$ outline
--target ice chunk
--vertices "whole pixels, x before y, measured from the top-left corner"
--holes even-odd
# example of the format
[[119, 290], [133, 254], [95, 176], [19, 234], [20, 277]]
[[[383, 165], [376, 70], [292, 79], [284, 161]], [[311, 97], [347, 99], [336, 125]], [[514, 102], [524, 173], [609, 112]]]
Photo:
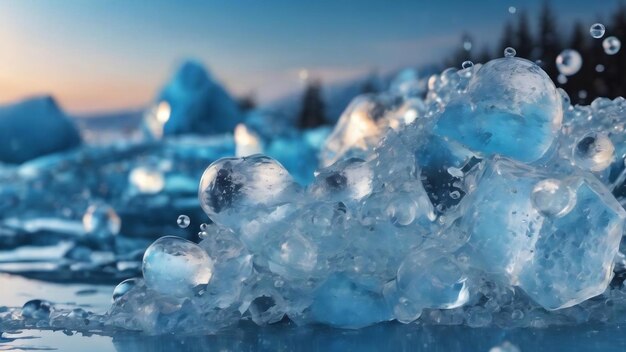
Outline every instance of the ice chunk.
[[201, 180], [198, 194], [201, 206], [206, 213], [214, 222], [233, 229], [238, 229], [246, 222], [273, 211], [279, 206], [291, 202], [300, 190], [300, 186], [296, 184], [289, 173], [274, 159], [260, 155], [255, 155], [250, 157], [238, 158], [223, 158], [210, 165], [205, 171]]
[[490, 61], [481, 67], [471, 79], [466, 96], [451, 102], [439, 118], [434, 129], [435, 133], [463, 144], [476, 153], [487, 156], [498, 154], [524, 162], [531, 162], [539, 159], [551, 148], [561, 126], [563, 114], [560, 96], [550, 78], [535, 64], [527, 60], [515, 58], [504, 58]]
[[361, 159], [355, 158], [348, 159], [339, 161], [331, 166], [322, 170], [317, 174], [314, 182], [309, 188], [309, 192], [315, 197], [321, 200], [330, 201], [356, 202], [362, 199], [371, 193], [373, 188], [373, 172], [370, 165]]
[[190, 134], [211, 134], [228, 132], [232, 133], [236, 125], [242, 121], [242, 114], [237, 105], [222, 86], [211, 77], [200, 63], [193, 61], [187, 61], [179, 69], [170, 83], [165, 86], [157, 98], [154, 109], [148, 111], [144, 120], [147, 131], [153, 136], [158, 137], [165, 135]]
[[81, 144], [81, 138], [75, 126], [59, 107], [54, 99], [48, 95], [29, 99], [12, 105], [0, 107], [0, 162], [11, 163], [21, 163], [45, 155], [75, 148]]
[[143, 258], [143, 275], [147, 286], [151, 289], [162, 294], [175, 297], [188, 297], [193, 295], [198, 286], [207, 284], [213, 275], [213, 261], [203, 249], [194, 243], [175, 236], [164, 236], [153, 243], [146, 251]]

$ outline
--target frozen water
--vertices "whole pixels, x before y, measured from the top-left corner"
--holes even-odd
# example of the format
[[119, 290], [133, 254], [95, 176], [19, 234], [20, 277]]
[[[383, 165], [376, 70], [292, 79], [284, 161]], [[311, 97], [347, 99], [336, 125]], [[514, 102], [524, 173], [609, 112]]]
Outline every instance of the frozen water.
[[27, 319], [40, 320], [47, 320], [50, 315], [52, 307], [51, 303], [44, 300], [35, 299], [27, 302], [23, 305], [21, 313], [23, 317]]
[[618, 38], [614, 36], [610, 36], [610, 37], [605, 38], [602, 43], [603, 48], [606, 54], [609, 55], [614, 55], [618, 53], [621, 47], [621, 42]]
[[560, 73], [566, 76], [571, 76], [575, 74], [579, 71], [582, 66], [583, 61], [581, 55], [576, 50], [570, 49], [566, 49], [559, 54], [556, 59], [556, 66]]
[[21, 163], [45, 155], [65, 151], [80, 146], [81, 140], [78, 130], [71, 121], [64, 113], [53, 98], [49, 96], [43, 96], [29, 99], [15, 104], [0, 107], [0, 162], [9, 163]]
[[137, 285], [138, 279], [134, 278], [130, 278], [123, 281], [116, 286], [113, 292], [112, 296], [112, 300], [115, 301], [121, 298]]
[[605, 33], [605, 27], [603, 24], [599, 23], [594, 23], [590, 28], [590, 33], [592, 37], [598, 39], [603, 37]]
[[170, 236], [165, 236], [154, 242], [146, 251], [143, 258], [143, 275], [147, 286], [151, 289], [164, 295], [176, 297], [184, 297], [192, 295], [198, 286], [207, 284], [212, 277], [213, 269], [213, 261], [203, 249], [194, 243], [178, 237]]

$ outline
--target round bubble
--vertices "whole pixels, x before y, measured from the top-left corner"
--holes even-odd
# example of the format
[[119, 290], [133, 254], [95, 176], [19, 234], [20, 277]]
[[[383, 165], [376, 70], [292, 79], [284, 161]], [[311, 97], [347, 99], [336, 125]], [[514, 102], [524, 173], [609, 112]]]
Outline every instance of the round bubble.
[[144, 254], [142, 271], [146, 285], [151, 289], [164, 295], [182, 298], [194, 295], [198, 286], [207, 284], [213, 275], [213, 261], [203, 249], [194, 243], [179, 237], [171, 236], [166, 236], [160, 238], [150, 245]]
[[606, 54], [609, 55], [614, 55], [619, 52], [619, 51], [621, 47], [621, 43], [619, 39], [614, 36], [610, 36], [610, 37], [605, 38], [602, 43], [603, 48]]
[[29, 319], [42, 320], [46, 320], [49, 318], [52, 304], [50, 302], [43, 300], [35, 299], [27, 302], [23, 305], [21, 313], [23, 317]]
[[105, 238], [116, 235], [119, 233], [121, 226], [121, 221], [118, 215], [113, 208], [103, 203], [96, 203], [89, 206], [82, 219], [84, 229], [87, 234], [95, 236], [99, 238]]
[[604, 36], [605, 32], [605, 27], [603, 24], [599, 23], [594, 23], [590, 28], [590, 33], [592, 37], [598, 39]]
[[533, 189], [531, 195], [531, 201], [533, 205], [538, 211], [547, 216], [560, 217], [570, 212], [573, 208], [576, 202], [576, 197], [571, 188], [564, 184], [560, 180], [554, 179], [548, 179], [538, 182]]
[[254, 155], [249, 157], [237, 158], [223, 158], [211, 164], [203, 173], [199, 187], [198, 195], [202, 209], [214, 222], [232, 229], [236, 229], [242, 226], [242, 220], [251, 220], [244, 217], [255, 217], [260, 213], [270, 211], [293, 200], [299, 191], [299, 187], [285, 168], [277, 161], [269, 157], [261, 155]]
[[511, 47], [508, 47], [504, 49], [504, 56], [508, 58], [515, 57], [516, 55], [516, 51], [515, 49]]
[[566, 49], [559, 54], [556, 59], [556, 64], [557, 68], [561, 74], [568, 76], [574, 75], [579, 71], [582, 66], [583, 61], [581, 55], [575, 50], [570, 49]]
[[402, 195], [393, 198], [390, 202], [386, 209], [386, 213], [391, 223], [397, 226], [406, 226], [412, 223], [415, 219], [417, 215], [417, 209], [418, 205], [412, 198], [406, 195]]
[[177, 225], [181, 228], [187, 228], [190, 224], [190, 220], [189, 216], [182, 214], [184, 215], [180, 215], [177, 219]]
[[116, 286], [114, 290], [112, 295], [112, 299], [113, 301], [117, 301], [119, 299], [127, 293], [138, 284], [139, 280], [139, 279], [135, 278], [131, 278], [123, 281]]
[[586, 135], [579, 140], [574, 147], [573, 153], [573, 157], [575, 164], [582, 168], [592, 171], [601, 171], [607, 168], [612, 163], [614, 158], [615, 148], [612, 142], [605, 134], [592, 132]]

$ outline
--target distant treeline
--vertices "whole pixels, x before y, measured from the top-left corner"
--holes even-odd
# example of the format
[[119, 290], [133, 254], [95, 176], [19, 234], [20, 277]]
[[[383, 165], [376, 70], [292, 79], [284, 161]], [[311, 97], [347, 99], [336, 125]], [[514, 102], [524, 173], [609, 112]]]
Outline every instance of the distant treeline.
[[[538, 15], [535, 33], [531, 29], [528, 14], [522, 10], [516, 14], [516, 23], [508, 22], [503, 29], [502, 37], [497, 48], [489, 47], [478, 48], [470, 45], [463, 46], [445, 63], [449, 66], [459, 67], [464, 60], [483, 63], [497, 57], [502, 57], [505, 47], [512, 47], [517, 51], [517, 56], [538, 62], [558, 86], [564, 89], [569, 95], [574, 104], [588, 104], [597, 97], [605, 97], [614, 98], [620, 96], [626, 97], [626, 48], [622, 47], [616, 55], [608, 55], [603, 51], [602, 42], [608, 36], [616, 36], [624, 46], [626, 39], [626, 5], [620, 4], [608, 19], [597, 18], [588, 22], [575, 22], [569, 33], [559, 30], [558, 19], [548, 2], [544, 2], [542, 9]], [[567, 78], [567, 82], [563, 84], [558, 83], [559, 72], [556, 66], [556, 58], [563, 49], [573, 49], [579, 52], [583, 60], [583, 64], [579, 72]], [[603, 38], [595, 39], [589, 34], [590, 26], [596, 22], [604, 24], [607, 30]], [[471, 35], [467, 34], [462, 37], [462, 43], [473, 43]]]

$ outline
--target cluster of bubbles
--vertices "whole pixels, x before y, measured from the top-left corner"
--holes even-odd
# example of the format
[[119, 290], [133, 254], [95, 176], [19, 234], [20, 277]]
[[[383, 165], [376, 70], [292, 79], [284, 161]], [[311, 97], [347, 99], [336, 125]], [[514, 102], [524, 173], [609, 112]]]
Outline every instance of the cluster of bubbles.
[[[200, 205], [212, 222], [201, 224], [198, 244], [176, 236], [163, 236], [147, 249], [143, 258], [143, 277], [124, 281], [117, 287], [106, 324], [151, 333], [214, 331], [237, 323], [242, 317], [263, 326], [289, 319], [297, 324], [319, 323], [343, 328], [357, 328], [389, 320], [430, 324], [466, 324], [470, 326], [538, 326], [618, 319], [626, 308], [626, 288], [611, 279], [614, 267], [618, 278], [626, 267], [615, 263], [626, 215], [622, 205], [626, 196], [624, 100], [597, 100], [589, 107], [571, 107], [569, 99], [536, 64], [516, 57], [513, 48], [506, 48], [505, 57], [482, 64], [464, 63], [461, 70], [450, 69], [428, 78], [425, 99], [416, 75], [401, 74], [388, 92], [358, 96], [343, 113], [320, 154], [322, 165], [311, 184], [303, 187], [278, 161], [263, 155], [219, 159], [206, 168], [197, 191]], [[190, 218], [182, 214], [176, 222], [181, 229], [189, 226]], [[603, 303], [609, 299], [614, 303], [609, 310]], [[561, 64], [572, 66], [571, 56]]]

